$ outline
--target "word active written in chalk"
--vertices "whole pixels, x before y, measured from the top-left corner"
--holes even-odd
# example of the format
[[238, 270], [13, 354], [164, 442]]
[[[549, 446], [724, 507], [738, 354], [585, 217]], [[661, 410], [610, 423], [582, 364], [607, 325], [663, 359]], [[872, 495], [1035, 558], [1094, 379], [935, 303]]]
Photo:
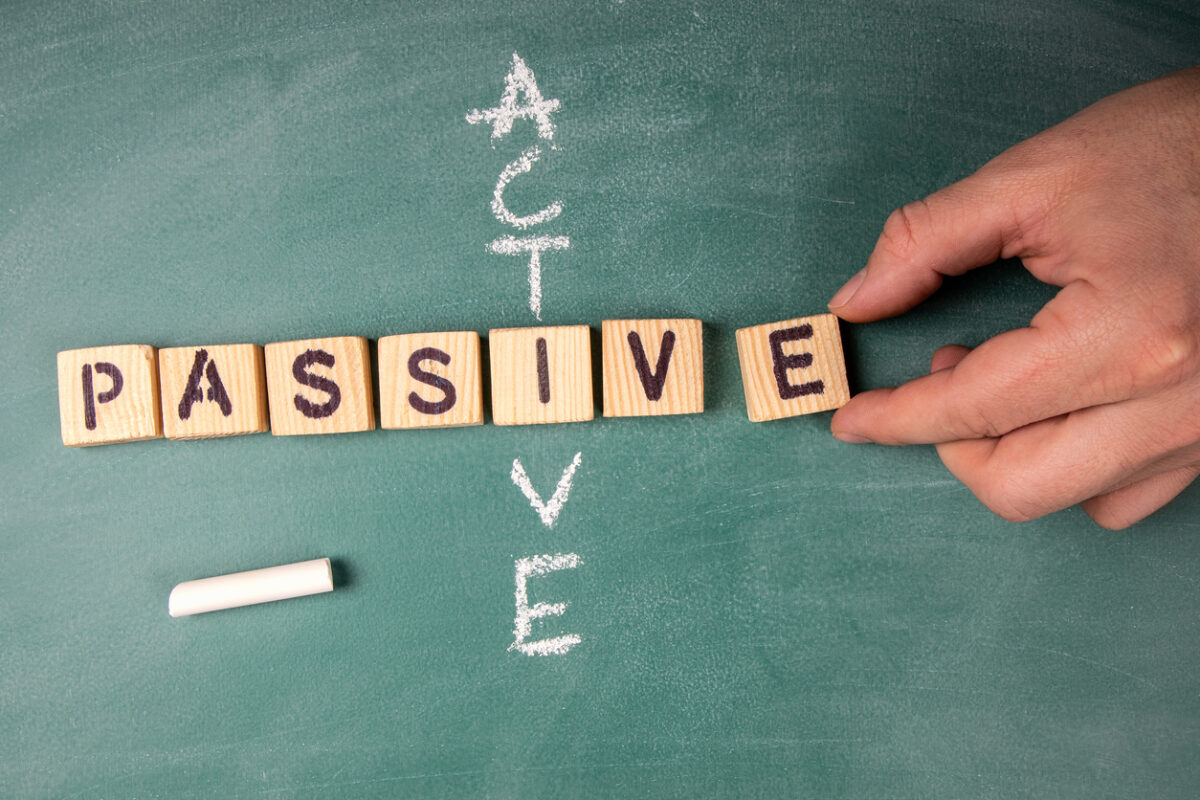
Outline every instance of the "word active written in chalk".
[[[550, 116], [561, 106], [559, 99], [543, 97], [533, 72], [518, 54], [513, 53], [511, 69], [505, 78], [505, 88], [497, 107], [482, 110], [473, 109], [465, 117], [470, 124], [488, 123], [492, 126], [491, 139], [493, 146], [511, 132], [515, 121], [527, 118], [536, 122], [538, 139], [557, 150], [553, 142], [556, 127]], [[522, 231], [553, 221], [563, 212], [563, 204], [557, 200], [535, 212], [519, 216], [509, 209], [504, 199], [505, 190], [515, 177], [530, 172], [543, 154], [542, 146], [535, 145], [523, 151], [519, 157], [504, 167], [495, 186], [491, 207], [494, 216], [500, 222]], [[565, 250], [571, 244], [568, 236], [539, 234], [519, 237], [508, 235], [497, 238], [486, 247], [493, 254], [516, 256], [528, 254], [529, 308], [536, 318], [541, 320], [542, 302], [541, 254], [546, 251]]]
[[[270, 431], [275, 435], [326, 434], [372, 430], [376, 427], [372, 367], [366, 338], [349, 336], [266, 344], [211, 345], [158, 350], [148, 345], [107, 346], [59, 352], [58, 365], [61, 430], [66, 446], [82, 446], [156, 438], [191, 439]], [[594, 418], [590, 327], [572, 326], [496, 329], [489, 331], [492, 419], [498, 425], [580, 422]], [[737, 343], [749, 419], [758, 422], [834, 409], [848, 402], [849, 396], [837, 319], [826, 314], [737, 330]], [[694, 319], [605, 320], [602, 327], [603, 413], [607, 417], [702, 413], [703, 407], [702, 322]], [[482, 425], [483, 392], [479, 334], [467, 331], [397, 335], [379, 339], [380, 418], [385, 429]]]

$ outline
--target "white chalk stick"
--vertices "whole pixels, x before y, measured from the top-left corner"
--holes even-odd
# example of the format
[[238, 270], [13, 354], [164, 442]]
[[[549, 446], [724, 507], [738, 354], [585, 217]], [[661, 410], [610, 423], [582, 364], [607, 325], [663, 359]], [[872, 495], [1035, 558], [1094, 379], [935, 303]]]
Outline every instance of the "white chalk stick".
[[331, 562], [328, 557], [308, 561], [184, 582], [177, 585], [170, 594], [168, 604], [170, 616], [177, 617], [333, 591]]

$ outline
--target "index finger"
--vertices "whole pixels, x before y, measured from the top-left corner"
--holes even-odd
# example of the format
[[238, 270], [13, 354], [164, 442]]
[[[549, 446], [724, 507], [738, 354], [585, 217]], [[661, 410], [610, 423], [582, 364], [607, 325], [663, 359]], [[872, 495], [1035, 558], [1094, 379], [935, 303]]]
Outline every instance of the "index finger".
[[890, 444], [921, 444], [1000, 436], [1025, 425], [1082, 408], [1128, 399], [1137, 391], [1137, 368], [1113, 369], [1118, 359], [1128, 358], [1128, 343], [1110, 334], [1111, 320], [1090, 311], [1097, 305], [1087, 285], [1073, 285], [1062, 291], [1035, 319], [1031, 327], [1005, 332], [985, 342], [952, 367], [938, 371], [893, 388], [870, 391], [858, 395], [834, 415], [831, 426], [834, 436], [845, 441]]

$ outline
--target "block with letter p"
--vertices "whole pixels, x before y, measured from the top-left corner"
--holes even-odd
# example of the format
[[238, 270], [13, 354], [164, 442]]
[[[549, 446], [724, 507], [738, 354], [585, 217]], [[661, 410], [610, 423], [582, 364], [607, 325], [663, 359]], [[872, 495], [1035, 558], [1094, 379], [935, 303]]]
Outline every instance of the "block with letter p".
[[850, 397], [837, 318], [830, 313], [740, 329], [735, 333], [749, 418], [753, 423], [836, 409], [846, 404]]
[[277, 436], [340, 433], [373, 430], [375, 426], [370, 358], [367, 340], [361, 337], [333, 337], [266, 344], [264, 348], [272, 434]]
[[120, 345], [61, 351], [57, 355], [62, 443], [71, 447], [143, 440], [162, 436], [157, 366], [155, 348], [148, 345]]

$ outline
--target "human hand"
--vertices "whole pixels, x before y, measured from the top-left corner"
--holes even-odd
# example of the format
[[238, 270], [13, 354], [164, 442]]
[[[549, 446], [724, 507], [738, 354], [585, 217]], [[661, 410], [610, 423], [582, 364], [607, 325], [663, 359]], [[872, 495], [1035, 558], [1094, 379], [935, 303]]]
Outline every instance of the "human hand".
[[972, 350], [952, 344], [933, 353], [930, 374], [895, 388], [869, 391], [855, 397], [832, 417], [832, 434], [843, 441], [889, 444], [933, 443], [947, 468], [993, 511], [1014, 522], [1032, 519], [1078, 503], [1100, 526], [1122, 529], [1159, 509], [1200, 475], [1200, 70], [1198, 66], [1113, 95], [996, 157], [971, 176], [892, 213], [866, 265], [831, 300], [830, 310], [848, 322], [867, 322], [902, 313], [931, 295], [944, 279], [999, 259], [1017, 257], [1037, 279], [1062, 288], [1025, 328], [1000, 334]]

